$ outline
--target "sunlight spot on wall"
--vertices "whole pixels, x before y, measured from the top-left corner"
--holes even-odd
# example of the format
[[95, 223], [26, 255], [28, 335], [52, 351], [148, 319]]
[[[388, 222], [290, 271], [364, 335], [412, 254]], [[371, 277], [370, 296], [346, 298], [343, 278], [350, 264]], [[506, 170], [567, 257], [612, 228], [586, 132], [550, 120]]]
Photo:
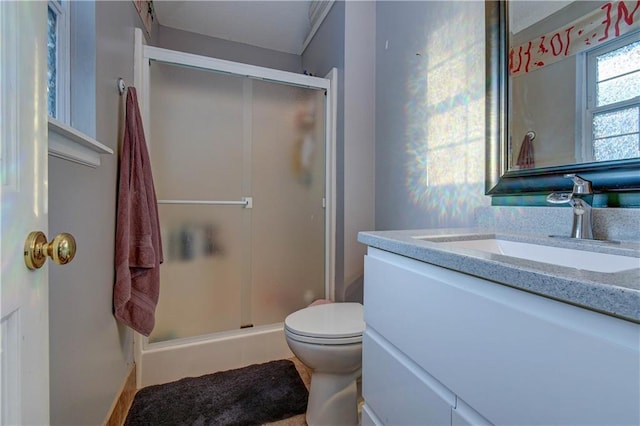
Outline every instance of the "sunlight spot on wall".
[[450, 223], [465, 219], [484, 200], [484, 62], [483, 21], [478, 24], [478, 15], [466, 8], [443, 20], [443, 25], [429, 28], [415, 46], [421, 54], [411, 55], [409, 68], [415, 71], [407, 81], [405, 111], [407, 119], [405, 133], [407, 161], [405, 165], [406, 173], [406, 184], [414, 204], [424, 206], [430, 214], [437, 212], [441, 222]]

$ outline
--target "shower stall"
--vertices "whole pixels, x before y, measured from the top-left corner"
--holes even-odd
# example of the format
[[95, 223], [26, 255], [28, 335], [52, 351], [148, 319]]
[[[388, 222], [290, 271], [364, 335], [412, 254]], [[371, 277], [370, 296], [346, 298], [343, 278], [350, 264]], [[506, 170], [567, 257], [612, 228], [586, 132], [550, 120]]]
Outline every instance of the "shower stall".
[[278, 358], [291, 356], [281, 330], [285, 316], [319, 298], [331, 297], [333, 197], [331, 125], [332, 111], [331, 80], [230, 62], [143, 45], [136, 37], [136, 84], [142, 90], [141, 103], [156, 190], [163, 243], [164, 261], [160, 270], [160, 297], [156, 312], [156, 325], [149, 338], [139, 338], [136, 347], [139, 385], [144, 386]]

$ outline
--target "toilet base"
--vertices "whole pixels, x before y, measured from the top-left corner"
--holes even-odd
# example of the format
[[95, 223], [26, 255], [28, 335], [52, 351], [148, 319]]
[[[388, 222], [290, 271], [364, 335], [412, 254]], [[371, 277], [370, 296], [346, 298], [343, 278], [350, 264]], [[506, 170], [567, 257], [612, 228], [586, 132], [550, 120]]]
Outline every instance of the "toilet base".
[[334, 374], [314, 372], [311, 377], [311, 383], [306, 414], [306, 421], [309, 426], [316, 426], [329, 425], [333, 426], [346, 425], [358, 425], [357, 401], [358, 397], [357, 383], [357, 379], [361, 374], [361, 370], [359, 369], [351, 374]]

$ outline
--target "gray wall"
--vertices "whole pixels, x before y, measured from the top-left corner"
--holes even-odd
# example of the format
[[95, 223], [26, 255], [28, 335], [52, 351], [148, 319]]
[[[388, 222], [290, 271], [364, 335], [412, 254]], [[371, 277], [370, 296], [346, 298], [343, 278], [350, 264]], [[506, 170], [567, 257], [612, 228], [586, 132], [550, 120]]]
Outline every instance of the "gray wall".
[[[112, 291], [114, 280], [113, 262], [115, 227], [117, 156], [102, 155], [102, 166], [93, 169], [50, 156], [49, 173], [50, 233], [71, 232], [76, 237], [78, 248], [77, 256], [72, 263], [63, 267], [50, 265], [50, 318], [51, 424], [86, 425], [102, 424], [133, 363], [132, 332], [116, 323], [112, 313]], [[116, 151], [121, 100], [116, 88], [116, 79], [121, 76], [129, 84], [133, 84], [133, 52], [134, 26], [141, 26], [132, 1], [103, 1], [95, 3], [95, 109], [88, 107], [95, 115], [95, 135], [97, 140]], [[84, 120], [75, 124], [82, 128]]]
[[302, 56], [303, 69], [323, 78], [334, 66], [338, 71], [338, 109], [336, 147], [336, 256], [335, 289], [336, 300], [349, 300], [362, 301], [363, 258], [365, 247], [357, 243], [357, 232], [374, 229], [374, 175], [373, 160], [375, 152], [375, 52], [374, 48], [376, 11], [374, 2], [347, 2], [337, 1]]
[[[484, 97], [485, 83], [484, 60], [484, 2], [381, 2], [377, 3], [376, 50], [376, 210], [376, 230], [476, 226], [488, 226], [509, 231], [568, 235], [572, 219], [572, 209], [545, 207], [492, 207], [488, 196], [484, 196]], [[640, 209], [596, 209], [594, 221], [596, 237], [637, 241]], [[440, 146], [451, 154], [442, 157], [435, 152]]]
[[303, 53], [302, 58], [302, 68], [315, 76], [324, 77], [334, 66], [338, 72], [338, 84], [335, 163], [336, 161], [336, 221], [335, 226], [336, 230], [335, 241], [335, 278], [336, 295], [342, 295], [344, 290], [344, 169], [344, 95], [345, 81], [344, 74], [345, 52], [344, 40], [345, 28], [345, 2], [335, 2], [324, 21]]
[[366, 247], [357, 241], [357, 232], [375, 229], [374, 201], [375, 197], [375, 171], [374, 167], [375, 149], [376, 72], [375, 65], [376, 3], [369, 1], [348, 1], [345, 5], [345, 70], [344, 125], [344, 233], [345, 246], [344, 261], [344, 285], [343, 298], [338, 299], [362, 301], [363, 294], [364, 258]]
[[[533, 143], [535, 163], [536, 167], [547, 167], [586, 162], [576, 155], [576, 147], [579, 143], [576, 133], [576, 112], [578, 108], [576, 101], [577, 89], [576, 84], [577, 66], [576, 55], [527, 74], [516, 76], [512, 79], [512, 115], [510, 132], [512, 139], [512, 167], [516, 170], [518, 156], [526, 133], [531, 130], [536, 132], [536, 138]], [[556, 108], [560, 104], [563, 108]]]
[[473, 225], [475, 208], [490, 204], [489, 198], [484, 196], [484, 93], [485, 89], [484, 60], [484, 2], [399, 2], [377, 2], [376, 53], [376, 142], [375, 175], [376, 179], [375, 208], [376, 230], [469, 226]]
[[158, 47], [190, 53], [253, 65], [294, 72], [302, 72], [300, 56], [267, 49], [211, 37], [163, 26], [159, 26], [157, 42]]

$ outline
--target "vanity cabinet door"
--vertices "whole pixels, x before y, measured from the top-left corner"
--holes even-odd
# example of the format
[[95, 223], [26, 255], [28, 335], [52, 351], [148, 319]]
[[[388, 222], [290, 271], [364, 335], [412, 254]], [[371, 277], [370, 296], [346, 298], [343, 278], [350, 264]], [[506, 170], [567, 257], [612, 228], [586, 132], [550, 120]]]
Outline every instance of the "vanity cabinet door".
[[451, 420], [451, 410], [455, 403], [455, 395], [394, 347], [372, 329], [368, 327], [363, 337], [363, 396], [367, 405], [381, 424], [388, 425], [449, 425]]
[[362, 407], [361, 415], [361, 419], [360, 426], [382, 426], [382, 424], [372, 412], [370, 407], [365, 403]]
[[451, 426], [491, 426], [491, 423], [474, 410], [467, 404], [465, 402], [458, 398], [456, 403], [456, 407], [451, 409]]
[[515, 425], [519, 424], [536, 425], [640, 425], [640, 325], [535, 295], [492, 282], [383, 251], [370, 248], [365, 263], [365, 322], [415, 363], [494, 424]]

